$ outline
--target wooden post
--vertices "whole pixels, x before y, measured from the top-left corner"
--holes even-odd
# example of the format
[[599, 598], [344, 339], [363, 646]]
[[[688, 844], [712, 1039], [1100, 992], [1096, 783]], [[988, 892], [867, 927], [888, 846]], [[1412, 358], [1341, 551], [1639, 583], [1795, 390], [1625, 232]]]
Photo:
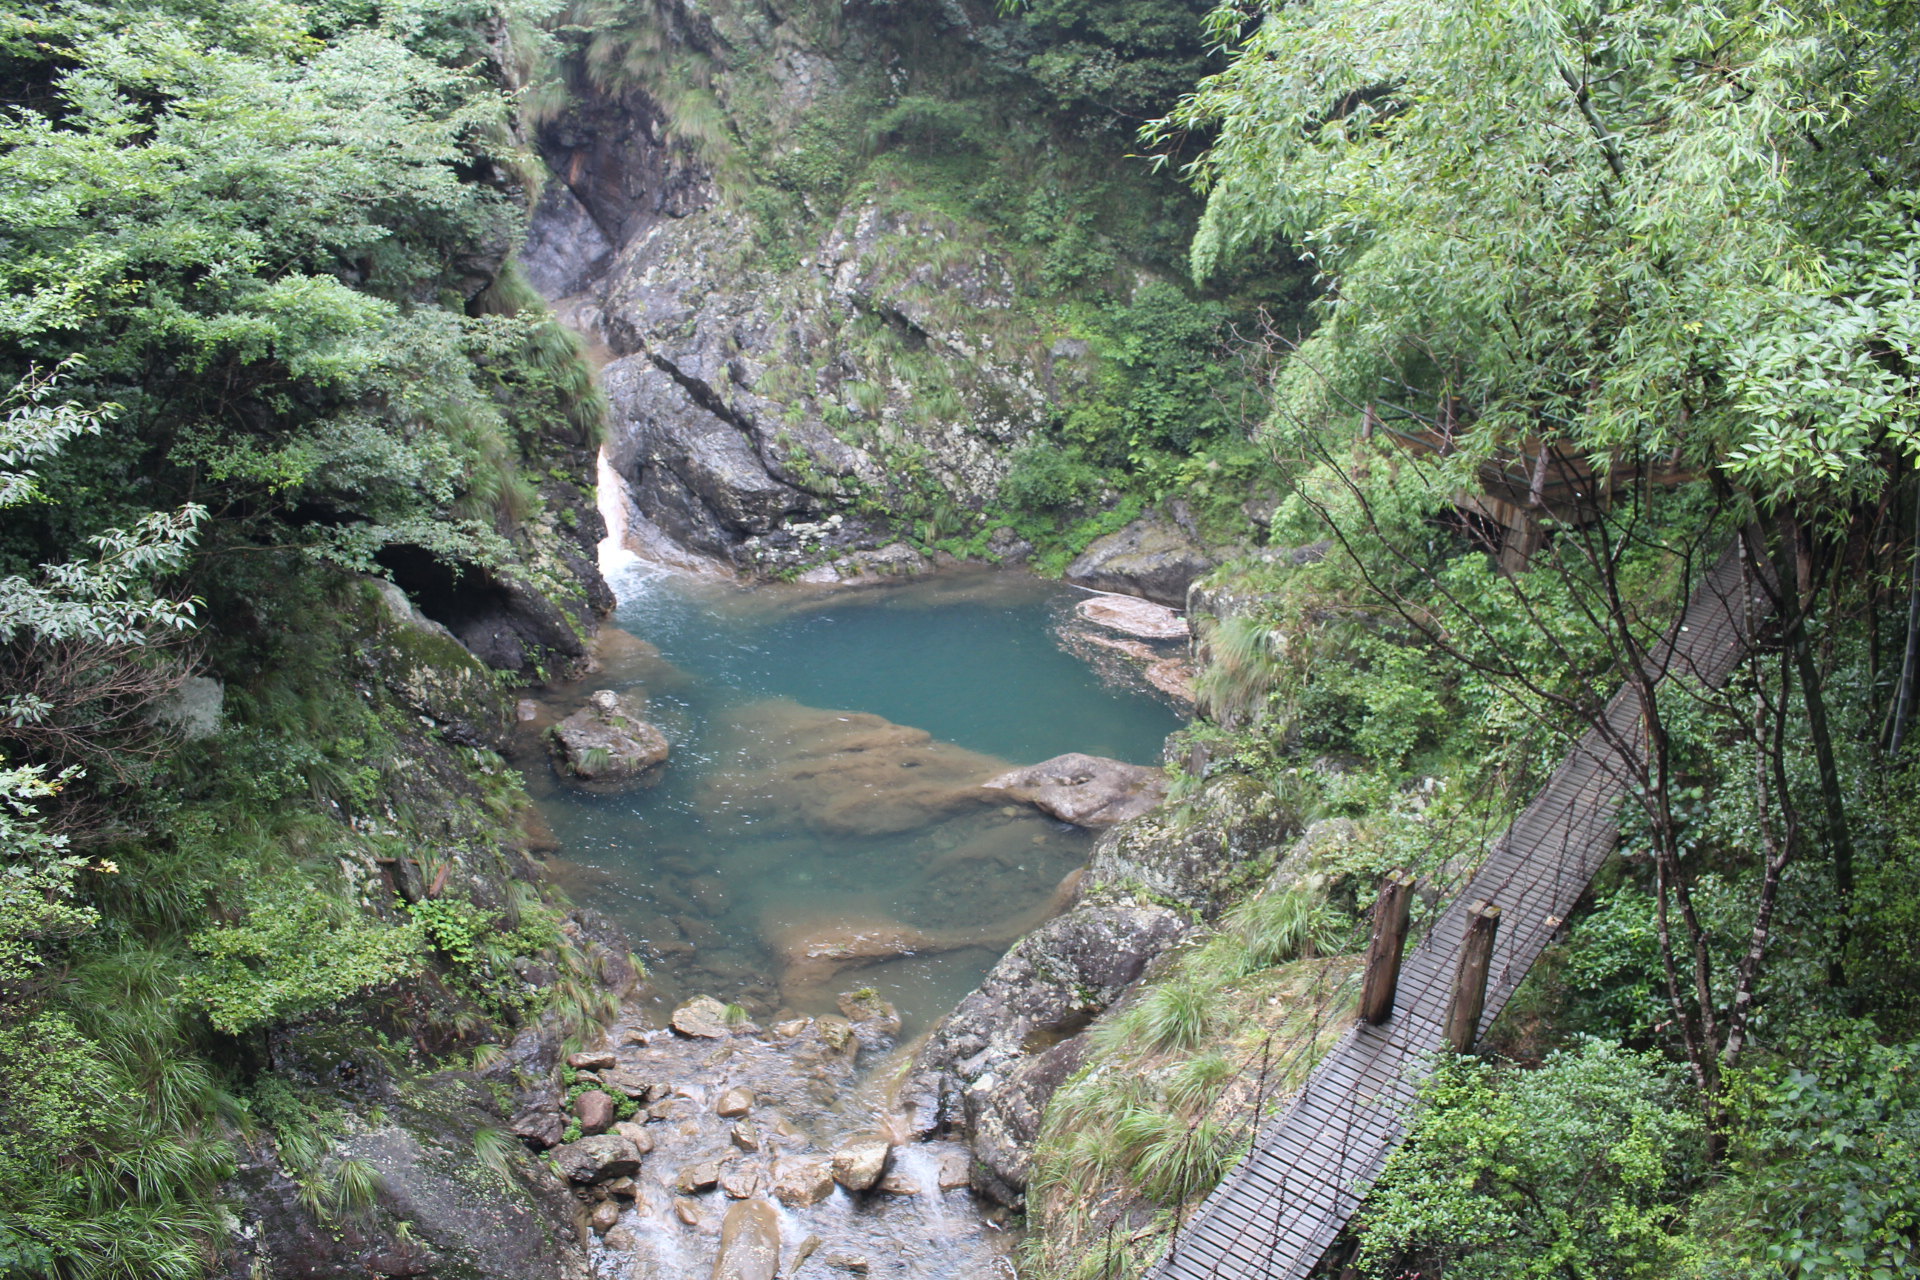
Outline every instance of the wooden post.
[[1482, 900], [1469, 904], [1467, 926], [1450, 1000], [1444, 1039], [1455, 1053], [1468, 1053], [1477, 1037], [1501, 909]]
[[1411, 873], [1396, 871], [1388, 875], [1382, 883], [1375, 909], [1372, 938], [1365, 966], [1359, 1016], [1366, 1022], [1376, 1025], [1386, 1022], [1393, 1011], [1416, 878]]

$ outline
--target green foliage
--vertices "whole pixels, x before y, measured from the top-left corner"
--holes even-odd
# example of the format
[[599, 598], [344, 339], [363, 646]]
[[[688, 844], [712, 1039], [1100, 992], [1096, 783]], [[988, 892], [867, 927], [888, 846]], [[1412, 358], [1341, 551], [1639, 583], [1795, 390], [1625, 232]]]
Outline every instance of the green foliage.
[[492, 930], [497, 914], [486, 910], [467, 900], [455, 897], [425, 899], [407, 905], [407, 912], [421, 927], [430, 943], [456, 965], [468, 965], [474, 962], [478, 945]]
[[1699, 1220], [1709, 1240], [1703, 1274], [1796, 1280], [1886, 1280], [1912, 1274], [1920, 1261], [1920, 1044], [1880, 1045], [1856, 1028], [1813, 1053], [1805, 1067], [1782, 1062], [1751, 1072], [1732, 1087], [1732, 1107], [1738, 1119], [1731, 1163], [1737, 1173], [1705, 1199]]
[[1023, 447], [1014, 454], [1000, 492], [1003, 501], [1018, 511], [1037, 513], [1062, 513], [1082, 508], [1096, 498], [1105, 479], [1100, 471], [1087, 463], [1073, 450], [1063, 450], [1049, 442], [1035, 441]]
[[1489, 1280], [1523, 1277], [1623, 1280], [1672, 1276], [1683, 1256], [1678, 1202], [1699, 1167], [1699, 1120], [1675, 1108], [1674, 1074], [1651, 1056], [1635, 1055], [1595, 1041], [1551, 1057], [1536, 1070], [1505, 1068], [1470, 1058], [1445, 1059], [1422, 1088], [1422, 1101], [1403, 1148], [1393, 1156], [1359, 1214], [1362, 1271], [1371, 1276], [1399, 1275], [1405, 1265], [1444, 1267], [1448, 1275]]
[[355, 994], [416, 972], [421, 965], [423, 928], [414, 924], [396, 925], [371, 917], [316, 891], [311, 883], [297, 882], [259, 886], [249, 897], [245, 921], [198, 931], [189, 941], [202, 963], [185, 986], [189, 997], [204, 1007], [213, 1026], [230, 1035], [269, 1025], [335, 1004]]
[[1278, 376], [1273, 422], [1287, 432], [1347, 431], [1371, 402], [1392, 427], [1430, 425], [1441, 396], [1451, 400], [1468, 454], [1544, 435], [1580, 454], [1679, 459], [1718, 467], [1760, 503], [1841, 504], [1880, 487], [1890, 462], [1913, 453], [1912, 244], [1914, 157], [1887, 160], [1914, 107], [1920, 51], [1909, 15], [1868, 3], [1795, 13], [1750, 3], [1706, 7], [1632, 3], [1602, 11], [1576, 3], [1494, 5], [1346, 0], [1321, 6], [1222, 6], [1214, 33], [1236, 50], [1229, 70], [1204, 82], [1160, 128], [1165, 141], [1217, 130], [1190, 174], [1209, 196], [1191, 258], [1197, 275], [1281, 243], [1305, 253], [1328, 286], [1319, 306], [1322, 322]]
[[1131, 1042], [1151, 1052], [1190, 1048], [1201, 1043], [1218, 1025], [1217, 996], [1205, 985], [1188, 977], [1159, 983], [1142, 993], [1123, 1013], [1101, 1028], [1099, 1035], [1108, 1042]]
[[1226, 928], [1244, 944], [1249, 964], [1259, 967], [1271, 967], [1288, 961], [1330, 953], [1345, 939], [1346, 931], [1327, 906], [1323, 892], [1301, 879], [1281, 890], [1250, 896], [1233, 908], [1226, 918]]

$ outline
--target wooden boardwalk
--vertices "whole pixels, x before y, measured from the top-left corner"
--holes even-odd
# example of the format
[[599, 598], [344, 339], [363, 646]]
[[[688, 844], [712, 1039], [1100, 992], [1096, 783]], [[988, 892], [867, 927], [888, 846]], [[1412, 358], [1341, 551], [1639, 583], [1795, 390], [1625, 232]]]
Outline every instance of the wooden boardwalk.
[[[1607, 705], [1605, 734], [1597, 725], [1580, 740], [1402, 966], [1394, 1015], [1381, 1027], [1358, 1022], [1325, 1057], [1290, 1106], [1264, 1129], [1251, 1154], [1217, 1187], [1151, 1274], [1159, 1280], [1302, 1280], [1324, 1256], [1397, 1144], [1425, 1062], [1441, 1048], [1447, 1004], [1470, 903], [1481, 898], [1502, 908], [1481, 1026], [1490, 1025], [1617, 843], [1617, 804], [1626, 791], [1629, 757], [1642, 741], [1639, 698], [1624, 689]], [[1663, 653], [1665, 672], [1717, 685], [1728, 678], [1769, 606], [1746, 576], [1737, 544], [1700, 581]]]

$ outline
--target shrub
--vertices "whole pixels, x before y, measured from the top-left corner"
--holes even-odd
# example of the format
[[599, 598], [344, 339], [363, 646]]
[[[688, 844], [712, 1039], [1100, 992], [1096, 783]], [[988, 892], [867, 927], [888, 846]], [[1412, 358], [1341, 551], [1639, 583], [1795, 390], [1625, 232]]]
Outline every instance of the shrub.
[[1360, 1212], [1361, 1270], [1370, 1277], [1399, 1276], [1409, 1269], [1443, 1268], [1450, 1280], [1515, 1280], [1560, 1277], [1654, 1280], [1674, 1274], [1682, 1254], [1679, 1201], [1701, 1159], [1700, 1122], [1691, 1107], [1680, 1107], [1674, 1071], [1656, 1058], [1590, 1040], [1580, 1048], [1553, 1054], [1537, 1070], [1523, 1070], [1469, 1058], [1447, 1058], [1424, 1086], [1406, 1144], [1391, 1160]]

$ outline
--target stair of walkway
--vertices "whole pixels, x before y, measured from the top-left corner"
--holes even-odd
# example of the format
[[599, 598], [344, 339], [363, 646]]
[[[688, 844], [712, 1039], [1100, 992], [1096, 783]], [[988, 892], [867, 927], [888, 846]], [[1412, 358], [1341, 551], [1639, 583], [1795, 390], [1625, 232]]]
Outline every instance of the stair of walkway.
[[[1327, 1055], [1290, 1106], [1263, 1130], [1252, 1152], [1207, 1199], [1152, 1274], [1160, 1280], [1302, 1280], [1327, 1252], [1399, 1141], [1424, 1066], [1443, 1045], [1444, 1020], [1470, 903], [1484, 899], [1502, 910], [1481, 1026], [1489, 1026], [1551, 939], [1617, 841], [1617, 807], [1642, 744], [1639, 697], [1625, 688], [1609, 703], [1604, 720], [1581, 739], [1403, 965], [1394, 1015], [1380, 1027], [1358, 1022]], [[1681, 623], [1659, 654], [1665, 679], [1688, 678], [1716, 686], [1728, 678], [1770, 607], [1745, 569], [1737, 543], [1707, 572], [1689, 599]]]

